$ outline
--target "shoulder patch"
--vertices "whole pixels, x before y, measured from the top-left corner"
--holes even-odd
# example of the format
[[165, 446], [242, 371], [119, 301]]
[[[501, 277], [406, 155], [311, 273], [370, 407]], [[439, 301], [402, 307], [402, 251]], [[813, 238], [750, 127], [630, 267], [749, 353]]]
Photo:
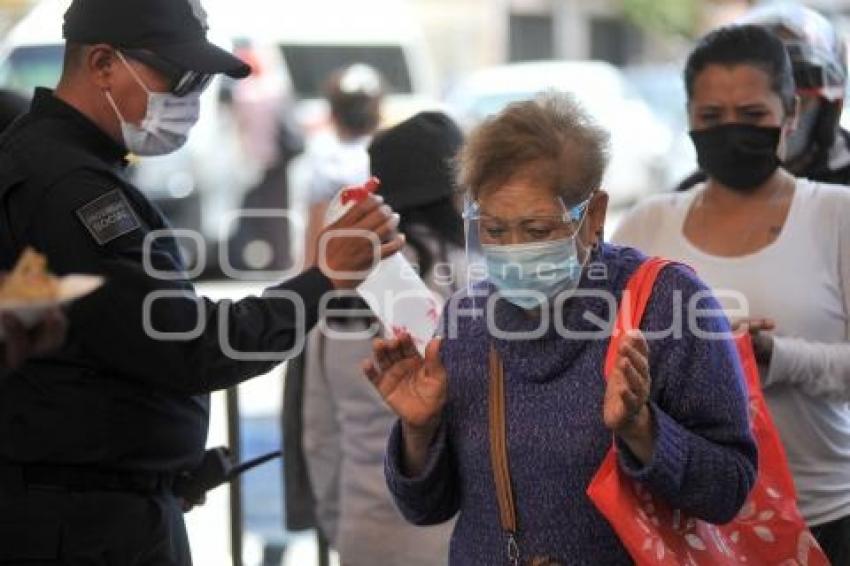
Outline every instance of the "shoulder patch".
[[102, 246], [116, 239], [141, 227], [139, 219], [120, 189], [116, 189], [99, 197], [76, 210], [76, 214], [98, 244]]

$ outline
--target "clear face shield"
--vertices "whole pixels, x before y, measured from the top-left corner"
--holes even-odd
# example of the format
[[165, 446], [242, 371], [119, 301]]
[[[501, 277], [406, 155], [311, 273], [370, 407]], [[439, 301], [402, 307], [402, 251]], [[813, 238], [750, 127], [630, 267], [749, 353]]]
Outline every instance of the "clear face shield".
[[[578, 278], [589, 255], [577, 240], [586, 216], [592, 196], [570, 205], [561, 198], [553, 198], [552, 206], [542, 207], [537, 214], [498, 214], [466, 196], [463, 214], [465, 224], [468, 292], [473, 296], [483, 296], [486, 292], [485, 282], [493, 284], [502, 292], [527, 292], [547, 296], [578, 284]], [[529, 297], [514, 301], [526, 308], [538, 302]]]
[[832, 103], [845, 98], [846, 88], [845, 82], [846, 76], [843, 69], [831, 53], [802, 42], [787, 41], [785, 42], [792, 64], [795, 84], [798, 94], [804, 96], [819, 96]]

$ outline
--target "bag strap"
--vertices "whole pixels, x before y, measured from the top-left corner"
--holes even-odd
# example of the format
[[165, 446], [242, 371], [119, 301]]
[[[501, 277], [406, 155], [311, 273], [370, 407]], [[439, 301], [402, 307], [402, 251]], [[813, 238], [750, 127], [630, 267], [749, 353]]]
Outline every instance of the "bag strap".
[[500, 519], [502, 527], [506, 532], [516, 532], [516, 517], [508, 462], [504, 386], [504, 369], [498, 353], [495, 347], [491, 346], [489, 358], [489, 404], [490, 448], [491, 462], [497, 494], [500, 512]]
[[489, 352], [489, 390], [488, 397], [489, 431], [491, 465], [499, 509], [501, 526], [508, 538], [507, 556], [510, 565], [519, 565], [519, 550], [516, 542], [517, 522], [514, 496], [512, 489], [508, 458], [504, 382], [504, 369], [502, 361], [495, 346], [491, 345]]
[[610, 340], [605, 360], [604, 375], [606, 379], [613, 370], [616, 362], [620, 344], [628, 331], [639, 328], [647, 306], [651, 298], [655, 284], [662, 270], [674, 262], [661, 258], [655, 257], [647, 260], [639, 266], [630, 278], [623, 292], [618, 311], [615, 325]]

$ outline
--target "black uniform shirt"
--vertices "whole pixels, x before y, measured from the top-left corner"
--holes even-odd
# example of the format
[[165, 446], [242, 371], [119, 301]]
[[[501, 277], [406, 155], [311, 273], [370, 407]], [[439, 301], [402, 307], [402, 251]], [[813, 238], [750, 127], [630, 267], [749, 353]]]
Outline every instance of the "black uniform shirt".
[[[169, 236], [153, 238], [146, 252], [144, 239], [152, 231], [167, 229], [167, 223], [157, 209], [123, 177], [125, 149], [49, 90], [38, 89], [30, 112], [10, 127], [0, 139], [0, 270], [9, 270], [26, 245], [46, 254], [51, 270], [57, 274], [84, 273], [104, 275], [107, 282], [103, 288], [69, 308], [69, 335], [65, 345], [52, 356], [31, 360], [19, 371], [0, 370], [0, 460], [22, 463], [81, 464], [105, 468], [151, 471], [176, 471], [193, 466], [202, 454], [207, 433], [209, 405], [207, 394], [268, 371], [278, 363], [245, 352], [287, 352], [316, 321], [320, 297], [333, 286], [316, 268], [270, 290], [301, 298], [301, 309], [290, 298], [250, 298], [234, 303], [216, 304], [196, 296], [185, 274], [176, 242]], [[146, 299], [151, 326], [160, 333], [195, 332], [179, 340], [159, 340], [144, 329]], [[152, 273], [150, 267], [176, 275], [172, 281]]]

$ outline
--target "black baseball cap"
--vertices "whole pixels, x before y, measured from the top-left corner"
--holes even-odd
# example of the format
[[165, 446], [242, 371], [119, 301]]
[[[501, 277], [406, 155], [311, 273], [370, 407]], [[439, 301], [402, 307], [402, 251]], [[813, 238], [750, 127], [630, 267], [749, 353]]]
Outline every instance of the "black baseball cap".
[[89, 45], [104, 43], [120, 48], [147, 50], [187, 71], [209, 74], [225, 74], [234, 78], [246, 78], [251, 72], [250, 66], [229, 52], [209, 42], [206, 36], [207, 30], [206, 13], [198, 0], [74, 0], [64, 17], [63, 36], [68, 41]]

